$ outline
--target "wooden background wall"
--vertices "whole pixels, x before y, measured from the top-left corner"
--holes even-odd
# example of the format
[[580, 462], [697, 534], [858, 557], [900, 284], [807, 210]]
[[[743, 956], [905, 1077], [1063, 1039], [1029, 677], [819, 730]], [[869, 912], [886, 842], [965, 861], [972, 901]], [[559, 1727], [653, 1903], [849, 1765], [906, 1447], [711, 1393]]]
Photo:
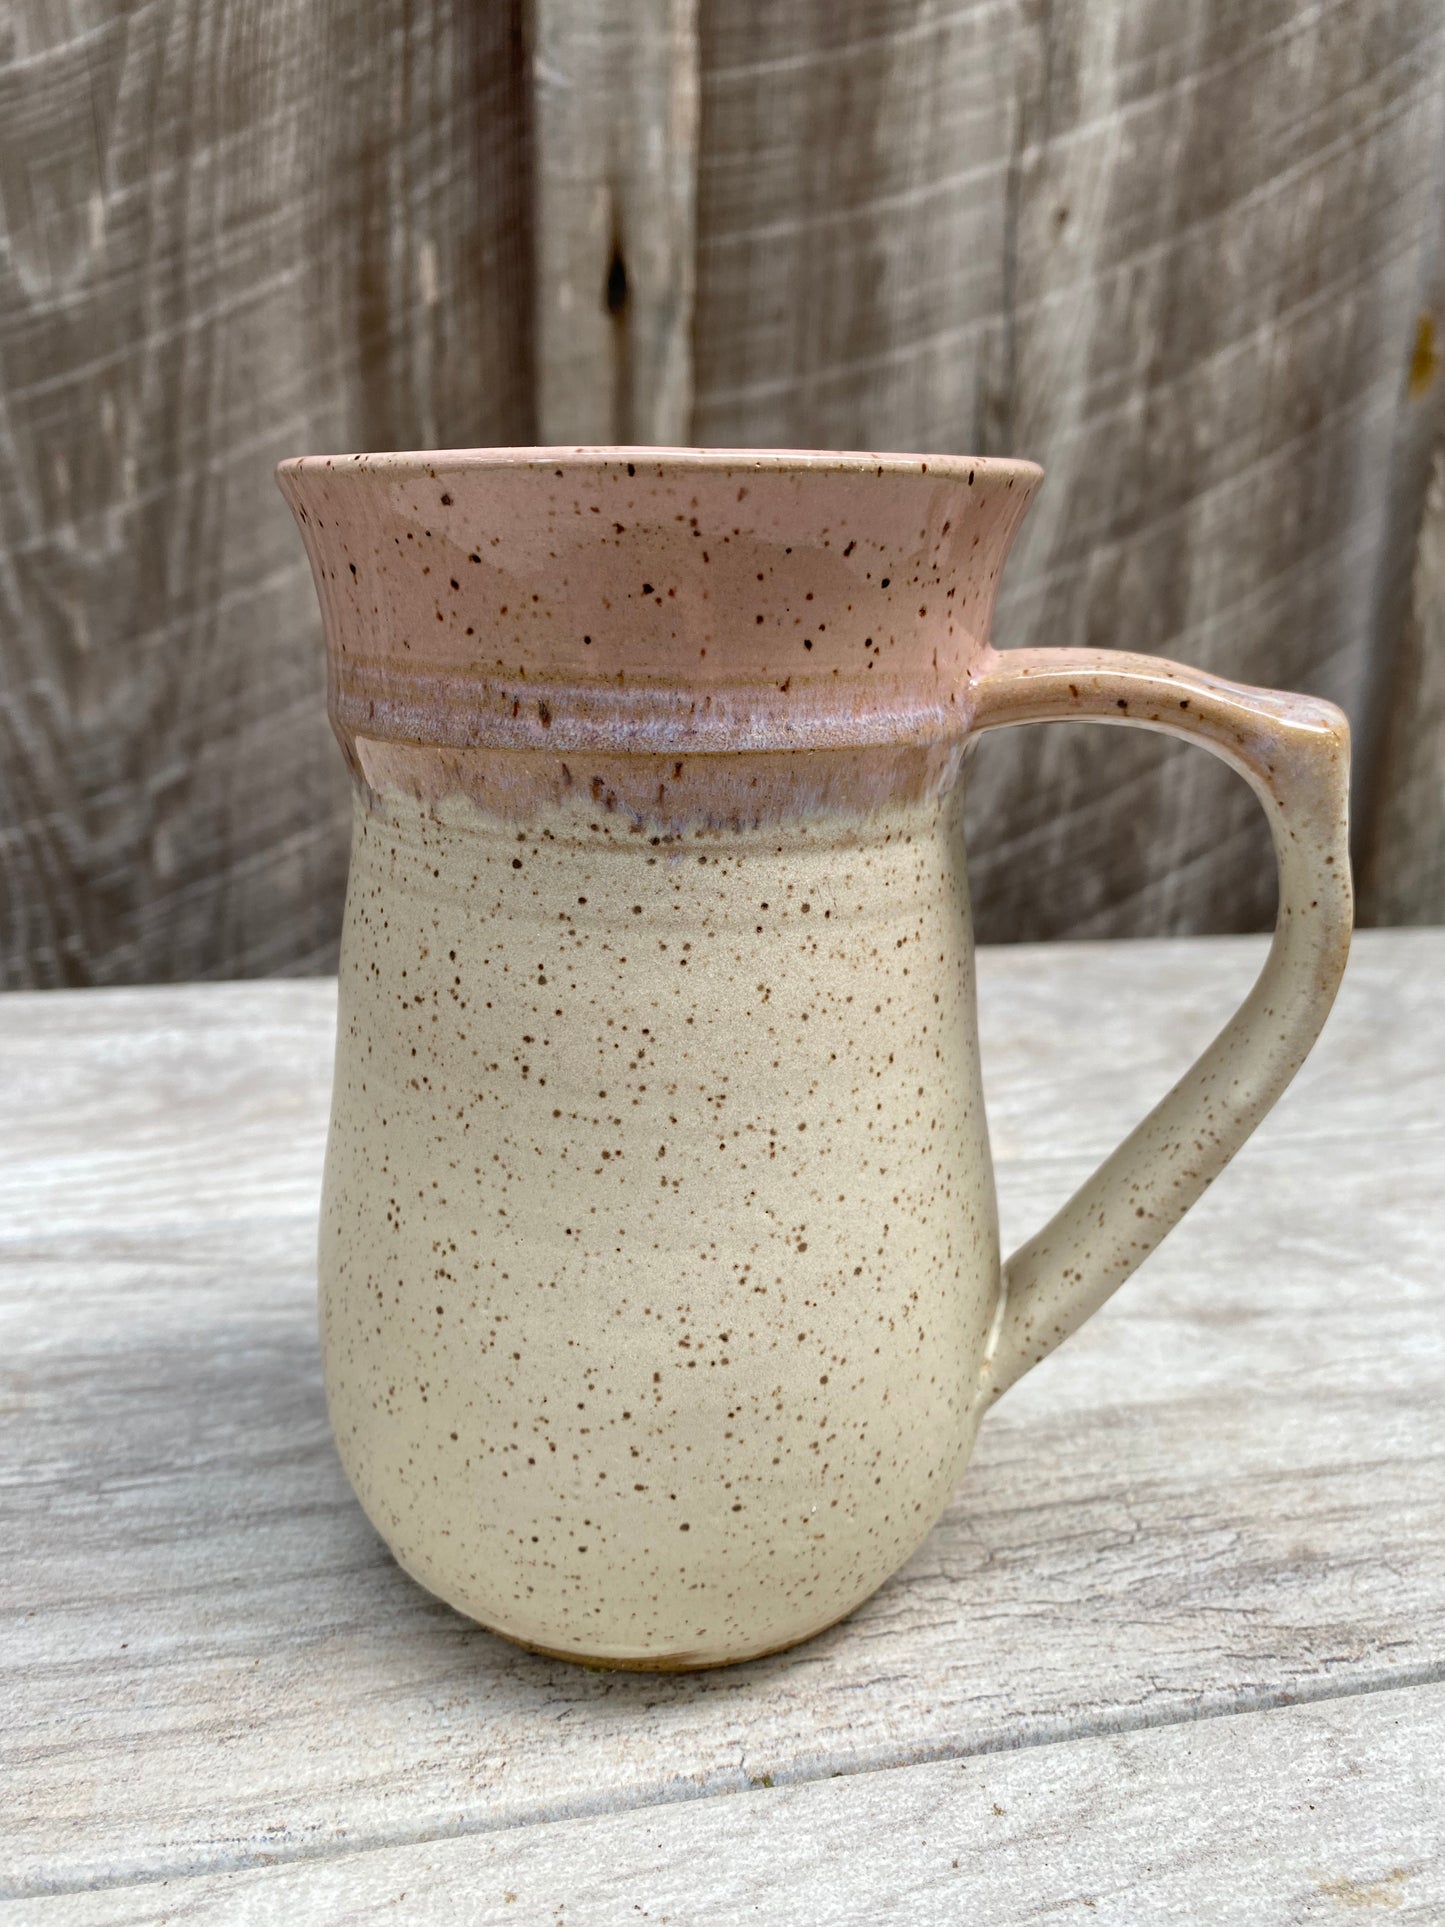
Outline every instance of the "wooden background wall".
[[[269, 468], [282, 454], [335, 449], [596, 440], [948, 449], [1035, 455], [1051, 477], [1013, 564], [997, 627], [1005, 645], [1083, 642], [1145, 649], [1339, 699], [1356, 720], [1358, 856], [1367, 913], [1391, 920], [1445, 919], [1445, 10], [1438, 0], [654, 0], [9, 0], [0, 43], [0, 984], [76, 984], [322, 969], [333, 960], [345, 866], [345, 782], [325, 724], [313, 590]], [[1237, 929], [1267, 921], [1274, 891], [1262, 826], [1247, 792], [1209, 759], [1134, 734], [1030, 730], [981, 746], [970, 799], [978, 926], [987, 938]]]

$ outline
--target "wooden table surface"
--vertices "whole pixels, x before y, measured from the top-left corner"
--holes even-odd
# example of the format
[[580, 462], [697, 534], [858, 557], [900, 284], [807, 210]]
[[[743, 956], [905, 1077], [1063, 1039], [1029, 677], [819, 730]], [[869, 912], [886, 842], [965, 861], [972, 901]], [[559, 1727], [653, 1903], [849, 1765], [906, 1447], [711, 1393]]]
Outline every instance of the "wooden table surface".
[[[273, 982], [0, 998], [0, 1745], [0, 1885], [7, 1922], [454, 1920], [486, 1922], [1346, 1920], [1375, 1905], [1399, 1920], [1445, 1920], [1445, 1123], [1445, 931], [1362, 935], [1325, 1039], [1274, 1116], [1167, 1245], [1094, 1321], [1001, 1402], [949, 1511], [908, 1567], [846, 1623], [793, 1654], [700, 1676], [609, 1675], [531, 1657], [471, 1627], [393, 1566], [346, 1487], [326, 1431], [314, 1329], [313, 1242], [334, 1022], [332, 983]], [[1252, 979], [1263, 945], [1233, 940], [995, 950], [979, 959], [987, 1076], [1006, 1243], [1035, 1227], [1185, 1065]]]

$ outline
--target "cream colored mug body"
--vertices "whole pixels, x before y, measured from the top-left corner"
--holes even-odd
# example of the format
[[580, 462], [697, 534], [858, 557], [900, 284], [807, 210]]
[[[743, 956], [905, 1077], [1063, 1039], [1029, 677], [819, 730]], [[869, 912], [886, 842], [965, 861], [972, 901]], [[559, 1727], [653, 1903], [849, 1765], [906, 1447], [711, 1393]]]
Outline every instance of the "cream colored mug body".
[[[1344, 965], [1350, 927], [1344, 718], [1326, 703], [1243, 687], [1154, 658], [1081, 650], [993, 651], [988, 631], [999, 571], [1040, 472], [1018, 461], [777, 452], [532, 449], [294, 460], [280, 474], [309, 551], [326, 621], [331, 716], [354, 776], [355, 824], [341, 963], [338, 1050], [319, 1249], [326, 1395], [341, 1459], [369, 1516], [406, 1570], [461, 1611], [518, 1642], [583, 1661], [661, 1668], [709, 1666], [787, 1647], [845, 1616], [908, 1558], [949, 1500], [989, 1402], [1100, 1306], [1202, 1192], [1286, 1086], [1319, 1031]], [[969, 747], [986, 728], [1079, 717], [1151, 728], [1200, 742], [1242, 772], [1267, 809], [1280, 865], [1280, 920], [1260, 983], [1200, 1061], [1041, 1233], [1002, 1265], [979, 1071], [960, 777]]]

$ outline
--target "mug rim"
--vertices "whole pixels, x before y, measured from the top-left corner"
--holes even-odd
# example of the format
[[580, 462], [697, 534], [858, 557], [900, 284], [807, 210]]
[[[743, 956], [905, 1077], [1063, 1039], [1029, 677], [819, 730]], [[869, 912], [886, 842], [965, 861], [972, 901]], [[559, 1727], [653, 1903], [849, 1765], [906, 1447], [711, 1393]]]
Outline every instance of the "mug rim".
[[300, 525], [323, 609], [332, 726], [366, 781], [379, 770], [377, 742], [465, 759], [514, 751], [667, 758], [839, 749], [949, 756], [969, 727], [971, 682], [986, 654], [999, 571], [1043, 471], [1028, 460], [855, 451], [558, 445], [298, 457], [279, 463], [276, 478]]
[[465, 447], [430, 450], [355, 452], [293, 456], [276, 463], [277, 477], [299, 475], [307, 468], [407, 474], [461, 469], [556, 468], [583, 470], [638, 460], [680, 473], [745, 467], [755, 473], [843, 473], [929, 476], [946, 481], [965, 481], [971, 473], [1024, 480], [1036, 487], [1045, 474], [1040, 464], [1028, 458], [974, 455], [963, 453], [913, 453], [884, 451], [617, 444], [613, 445], [533, 445]]

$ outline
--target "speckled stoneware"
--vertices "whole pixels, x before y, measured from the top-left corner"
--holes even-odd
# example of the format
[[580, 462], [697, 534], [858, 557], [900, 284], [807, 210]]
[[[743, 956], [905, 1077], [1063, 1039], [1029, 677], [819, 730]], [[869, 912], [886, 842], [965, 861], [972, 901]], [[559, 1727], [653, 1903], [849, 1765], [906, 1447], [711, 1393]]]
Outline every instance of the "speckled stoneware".
[[[915, 1549], [949, 1498], [987, 1404], [1097, 1308], [1196, 1199], [1276, 1099], [1317, 1035], [1343, 968], [1350, 924], [1344, 718], [1327, 704], [1233, 685], [1159, 660], [1088, 651], [993, 652], [988, 633], [999, 570], [1040, 475], [1029, 463], [897, 456], [620, 449], [522, 450], [302, 459], [281, 467], [325, 610], [331, 715], [355, 779], [355, 820], [320, 1258], [325, 1376], [336, 1442], [365, 1509], [406, 1569], [456, 1608], [517, 1641], [580, 1660], [659, 1669], [709, 1666], [789, 1646], [848, 1614]], [[1002, 1268], [979, 1074], [959, 774], [970, 742], [987, 727], [1076, 717], [1134, 724], [1197, 740], [1243, 772], [1270, 813], [1282, 878], [1277, 936], [1259, 985], [1207, 1054], [1048, 1227]]]

